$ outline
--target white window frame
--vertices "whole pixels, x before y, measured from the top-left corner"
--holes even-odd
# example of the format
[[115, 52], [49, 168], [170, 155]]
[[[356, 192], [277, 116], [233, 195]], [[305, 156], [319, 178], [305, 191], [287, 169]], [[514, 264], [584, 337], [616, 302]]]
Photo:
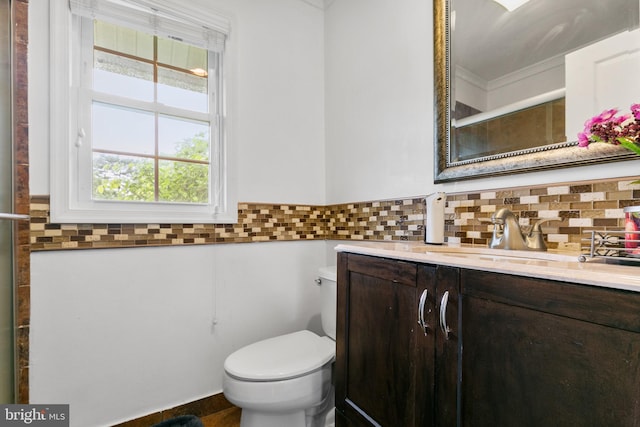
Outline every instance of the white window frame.
[[[230, 68], [227, 54], [230, 23], [224, 16], [191, 8], [187, 2], [174, 2], [170, 0], [99, 0], [97, 4], [116, 5], [116, 9], [129, 7], [145, 21], [145, 15], [177, 18], [174, 24], [171, 19], [163, 21], [170, 32], [163, 34], [149, 28], [123, 23], [115, 23], [162, 36], [171, 35], [174, 28], [180, 36], [195, 34], [194, 41], [202, 32], [197, 29], [214, 29], [216, 33], [224, 35], [223, 48], [219, 49], [215, 69], [210, 66], [211, 72], [220, 72], [216, 96], [217, 112], [212, 118], [211, 135], [211, 175], [211, 195], [209, 204], [98, 201], [91, 198], [91, 182], [82, 182], [79, 177], [87, 174], [81, 172], [91, 157], [86, 150], [91, 151], [90, 141], [78, 120], [78, 116], [89, 113], [78, 110], [78, 87], [73, 87], [72, 73], [79, 73], [81, 65], [71, 56], [80, 46], [71, 47], [74, 42], [79, 43], [72, 33], [73, 21], [82, 18], [72, 13], [68, 1], [57, 0], [50, 3], [51, 47], [50, 112], [50, 187], [51, 197], [50, 208], [51, 222], [58, 223], [237, 223], [237, 201], [235, 193], [235, 168], [230, 167], [233, 157], [229, 136], [228, 118], [226, 113], [229, 101], [228, 78]], [[95, 6], [95, 0], [70, 0], [76, 3]]]

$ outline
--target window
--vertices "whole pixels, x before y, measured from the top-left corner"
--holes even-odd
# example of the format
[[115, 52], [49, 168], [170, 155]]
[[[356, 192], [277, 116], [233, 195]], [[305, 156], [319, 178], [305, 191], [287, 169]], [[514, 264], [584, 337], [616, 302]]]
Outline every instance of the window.
[[187, 8], [170, 9], [171, 2], [156, 0], [71, 0], [68, 5], [52, 2], [52, 58], [62, 56], [64, 61], [58, 60], [52, 77], [51, 212], [53, 222], [152, 222], [235, 222], [237, 212], [231, 184], [233, 175], [226, 167], [229, 155], [225, 127], [223, 74], [228, 23], [219, 16], [203, 16], [202, 11], [191, 14]]

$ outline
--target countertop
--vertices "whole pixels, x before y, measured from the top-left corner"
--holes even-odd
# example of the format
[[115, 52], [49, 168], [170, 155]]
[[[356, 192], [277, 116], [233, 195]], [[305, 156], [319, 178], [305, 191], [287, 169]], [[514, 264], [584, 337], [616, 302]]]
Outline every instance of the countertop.
[[514, 251], [467, 245], [428, 245], [421, 242], [356, 242], [350, 241], [336, 245], [335, 251], [347, 252], [431, 264], [435, 264], [539, 278], [640, 292], [640, 264], [633, 266], [607, 264], [597, 259], [592, 259], [585, 262], [579, 262], [577, 253], [558, 252]]

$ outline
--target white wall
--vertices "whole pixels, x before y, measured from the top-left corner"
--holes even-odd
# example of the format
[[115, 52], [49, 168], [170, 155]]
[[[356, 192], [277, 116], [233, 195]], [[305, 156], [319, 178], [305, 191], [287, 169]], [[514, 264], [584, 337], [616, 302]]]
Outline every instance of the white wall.
[[221, 9], [232, 11], [236, 18], [232, 41], [237, 47], [237, 76], [235, 80], [236, 102], [233, 143], [238, 143], [239, 155], [236, 163], [239, 170], [239, 201], [298, 203], [323, 203], [325, 194], [324, 124], [324, 62], [323, 11], [299, 0], [272, 0], [266, 1], [244, 0], [198, 0], [204, 7], [220, 5]]
[[562, 58], [554, 58], [506, 75], [488, 82], [460, 67], [456, 67], [455, 83], [452, 89], [455, 93], [452, 94], [454, 99], [479, 110], [485, 112], [518, 102], [565, 87], [564, 62]]
[[505, 76], [499, 79], [494, 80], [489, 83], [489, 89], [487, 105], [488, 110], [494, 109], [530, 98], [545, 93], [564, 88], [565, 87], [564, 64], [562, 59], [555, 59], [552, 61], [547, 61]]
[[455, 77], [455, 81], [451, 89], [453, 99], [483, 112], [488, 110], [487, 104], [488, 100], [488, 85], [486, 81], [461, 67], [456, 67]]
[[314, 282], [320, 263], [324, 263], [326, 245], [319, 241], [253, 244], [231, 244], [193, 247], [174, 247], [41, 252], [32, 254], [30, 362], [30, 398], [32, 403], [68, 403], [71, 409], [71, 425], [83, 427], [109, 425], [204, 397], [221, 391], [224, 359], [233, 351], [256, 340], [306, 328], [321, 333], [318, 308], [319, 288]]
[[584, 127], [584, 116], [589, 117], [592, 111], [600, 112], [612, 108], [619, 108], [622, 114], [627, 114], [631, 105], [639, 102], [640, 96], [640, 86], [635, 79], [640, 69], [640, 28], [633, 31], [625, 31], [575, 51], [568, 55], [566, 60], [567, 82], [566, 124], [567, 131], [575, 133], [582, 131]]
[[437, 185], [433, 183], [433, 123], [432, 1], [405, 0], [392, 2], [384, 0], [335, 0], [325, 14], [326, 71], [325, 75], [326, 97], [327, 203], [337, 203], [424, 195], [435, 191], [458, 192], [583, 180], [637, 175], [640, 160], [481, 179]]
[[433, 169], [432, 158], [433, 109], [432, 8], [430, 1], [418, 0], [335, 0], [325, 12], [325, 55], [327, 184], [327, 196], [329, 204], [424, 194], [432, 184]]
[[[33, 403], [70, 403], [72, 427], [109, 425], [220, 392], [224, 358], [234, 350], [252, 341], [298, 329], [309, 328], [319, 331], [319, 293], [313, 281], [319, 266], [336, 263], [324, 242], [272, 243], [187, 247], [39, 252], [32, 254], [31, 277], [30, 398]], [[238, 168], [238, 195], [240, 201], [282, 203], [325, 204], [324, 123], [324, 52], [323, 11], [300, 0], [193, 0], [229, 15], [233, 23], [230, 55], [235, 73], [230, 77], [231, 119], [230, 139], [239, 156], [232, 164]], [[30, 171], [31, 194], [49, 194], [49, 161], [48, 2], [41, 0], [29, 2], [30, 36], [29, 57]], [[211, 327], [217, 310], [218, 325]]]

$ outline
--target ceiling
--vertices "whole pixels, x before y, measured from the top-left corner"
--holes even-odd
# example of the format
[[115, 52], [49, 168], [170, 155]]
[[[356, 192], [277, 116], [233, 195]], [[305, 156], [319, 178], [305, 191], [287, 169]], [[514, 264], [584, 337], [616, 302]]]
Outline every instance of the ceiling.
[[483, 80], [488, 82], [509, 73], [537, 63], [549, 58], [564, 54], [613, 34], [637, 27], [640, 15], [639, 8], [639, 0], [533, 0], [512, 12], [508, 12], [492, 0], [450, 0], [452, 13], [455, 17], [453, 28], [452, 58], [455, 63]]

